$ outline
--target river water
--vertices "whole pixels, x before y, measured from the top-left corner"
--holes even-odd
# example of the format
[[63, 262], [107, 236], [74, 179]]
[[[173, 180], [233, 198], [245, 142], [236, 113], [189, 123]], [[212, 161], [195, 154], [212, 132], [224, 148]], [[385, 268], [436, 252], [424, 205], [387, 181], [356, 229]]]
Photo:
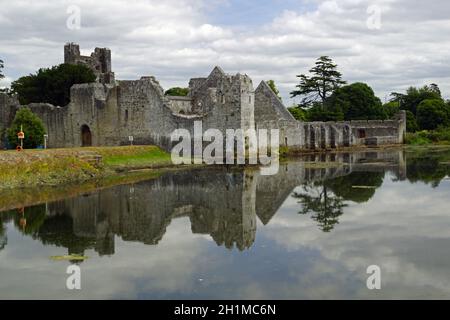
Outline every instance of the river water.
[[[262, 176], [258, 169], [210, 168], [168, 172], [154, 179], [98, 190], [92, 190], [55, 201], [0, 212], [0, 298], [147, 299], [333, 299], [450, 298], [450, 150], [445, 148], [430, 149], [377, 151], [332, 155], [318, 155], [281, 164], [277, 176]], [[81, 290], [69, 290], [66, 285], [68, 277], [67, 269], [72, 263], [80, 267]], [[374, 265], [379, 267], [380, 289], [369, 290], [367, 268]], [[86, 259], [80, 262], [67, 255], [83, 255]]]

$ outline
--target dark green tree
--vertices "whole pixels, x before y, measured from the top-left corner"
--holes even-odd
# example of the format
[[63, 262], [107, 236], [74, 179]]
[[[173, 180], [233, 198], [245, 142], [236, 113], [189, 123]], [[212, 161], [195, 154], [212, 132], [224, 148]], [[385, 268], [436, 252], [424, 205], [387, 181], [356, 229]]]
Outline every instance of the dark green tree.
[[40, 118], [33, 114], [30, 109], [26, 108], [21, 108], [16, 114], [11, 126], [7, 132], [8, 139], [11, 146], [19, 145], [19, 141], [17, 135], [21, 128], [21, 125], [25, 134], [25, 138], [23, 142], [25, 148], [35, 148], [43, 144], [45, 131], [44, 126]]
[[432, 130], [436, 129], [440, 126], [448, 126], [450, 113], [446, 104], [442, 99], [429, 99], [421, 101], [417, 108], [417, 123], [420, 129], [425, 130]]
[[419, 104], [423, 101], [428, 99], [435, 100], [442, 100], [441, 93], [439, 88], [436, 84], [432, 84], [421, 88], [412, 87], [408, 88], [405, 94], [395, 92], [391, 93], [392, 98], [391, 101], [395, 101], [399, 103], [400, 107], [398, 108], [401, 110], [408, 110], [412, 112], [416, 117], [417, 113], [417, 108]]
[[62, 64], [51, 68], [42, 68], [37, 73], [22, 77], [12, 83], [11, 86], [13, 93], [17, 93], [21, 104], [37, 103], [41, 102], [48, 103], [58, 106], [66, 106], [70, 101], [70, 88], [75, 84], [95, 82], [96, 77], [93, 71], [89, 67], [82, 65]]
[[341, 113], [343, 114], [345, 120], [363, 120], [386, 119], [387, 115], [379, 98], [375, 96], [374, 92], [371, 87], [364, 83], [354, 83], [336, 89], [325, 104], [325, 108], [328, 112]]
[[391, 118], [400, 111], [400, 104], [396, 101], [390, 101], [386, 103], [383, 106], [384, 113], [386, 114], [389, 119]]
[[333, 109], [329, 107], [330, 106], [326, 104], [324, 109], [321, 103], [315, 102], [307, 111], [307, 116], [306, 114], [307, 121], [343, 121], [345, 116], [342, 110], [340, 109]]
[[187, 96], [189, 92], [189, 88], [174, 87], [165, 91], [165, 95], [174, 96]]
[[268, 80], [267, 83], [268, 85], [277, 96], [280, 100], [282, 100], [281, 96], [280, 96], [278, 88], [277, 88], [275, 83], [274, 80]]
[[310, 75], [301, 74], [296, 76], [300, 78], [300, 82], [296, 87], [298, 88], [290, 93], [292, 97], [300, 96], [302, 99], [300, 105], [304, 107], [310, 107], [315, 102], [320, 102], [324, 106], [326, 100], [332, 93], [335, 90], [345, 83], [347, 83], [340, 78], [342, 77], [341, 73], [337, 71], [337, 66], [329, 56], [323, 56], [318, 58], [313, 68], [309, 70]]
[[419, 130], [419, 125], [418, 127], [417, 121], [415, 116], [411, 111], [407, 110], [406, 113], [407, 128], [407, 132], [415, 132]]

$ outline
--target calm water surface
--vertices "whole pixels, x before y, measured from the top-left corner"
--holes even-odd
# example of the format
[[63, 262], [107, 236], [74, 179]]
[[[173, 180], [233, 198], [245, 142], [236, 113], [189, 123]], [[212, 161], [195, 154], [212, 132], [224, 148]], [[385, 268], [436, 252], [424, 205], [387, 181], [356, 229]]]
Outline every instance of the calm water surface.
[[[315, 299], [450, 298], [450, 152], [447, 148], [436, 150], [369, 152], [312, 157], [306, 161], [292, 161], [282, 165], [276, 176], [261, 176], [258, 170], [213, 168], [167, 173], [156, 179], [91, 192], [54, 202], [17, 209], [0, 212], [0, 298], [54, 298], [223, 299]], [[76, 262], [81, 268], [82, 290], [66, 290], [66, 269], [72, 261], [54, 261], [49, 257], [81, 253], [89, 258], [82, 262]], [[367, 290], [368, 265], [379, 265], [382, 272], [382, 290]]]

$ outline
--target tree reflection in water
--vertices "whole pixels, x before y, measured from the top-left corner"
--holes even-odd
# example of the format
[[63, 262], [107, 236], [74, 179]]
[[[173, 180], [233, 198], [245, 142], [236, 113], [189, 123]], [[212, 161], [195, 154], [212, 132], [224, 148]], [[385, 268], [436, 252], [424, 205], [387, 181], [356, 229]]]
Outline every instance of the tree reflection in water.
[[[359, 203], [363, 203], [368, 201], [372, 198], [376, 191], [382, 184], [385, 172], [354, 172], [348, 175], [323, 181], [305, 184], [301, 187], [302, 191], [295, 191], [292, 196], [298, 199], [302, 205], [302, 209], [298, 212], [305, 215], [312, 213], [311, 218], [318, 223], [318, 227], [325, 232], [329, 232], [333, 230], [335, 225], [339, 223], [339, 218], [344, 212], [344, 208], [349, 205], [344, 201], [351, 201]], [[362, 188], [354, 188], [356, 187], [364, 187]]]

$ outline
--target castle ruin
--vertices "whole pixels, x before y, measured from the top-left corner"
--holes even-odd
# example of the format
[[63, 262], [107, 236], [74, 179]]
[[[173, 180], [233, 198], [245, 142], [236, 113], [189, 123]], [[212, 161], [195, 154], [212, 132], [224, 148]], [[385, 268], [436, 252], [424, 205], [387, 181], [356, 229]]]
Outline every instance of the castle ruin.
[[[134, 144], [155, 144], [169, 151], [173, 144], [169, 138], [175, 129], [185, 128], [193, 135], [194, 121], [202, 121], [203, 132], [213, 127], [223, 132], [227, 129], [279, 129], [280, 146], [301, 150], [326, 150], [357, 146], [373, 146], [402, 144], [406, 128], [406, 113], [402, 112], [390, 120], [368, 120], [340, 122], [300, 122], [294, 118], [267, 84], [263, 81], [254, 89], [251, 77], [242, 74], [228, 75], [219, 67], [215, 67], [206, 78], [194, 78], [189, 81], [189, 94], [185, 97], [167, 96], [157, 80], [152, 76], [142, 77], [138, 80], [116, 80], [111, 65], [111, 51], [105, 48], [96, 48], [90, 56], [81, 56], [78, 44], [69, 43], [64, 46], [64, 63], [83, 64], [91, 68], [97, 76], [97, 82], [73, 85], [70, 91], [70, 103], [66, 106], [55, 106], [45, 103], [32, 103], [27, 106], [42, 119], [48, 134], [48, 147], [113, 146], [130, 144], [129, 137], [133, 136]], [[0, 148], [5, 146], [4, 131], [10, 124], [16, 111], [21, 107], [16, 98], [0, 94], [0, 132], [3, 136], [0, 142]]]

